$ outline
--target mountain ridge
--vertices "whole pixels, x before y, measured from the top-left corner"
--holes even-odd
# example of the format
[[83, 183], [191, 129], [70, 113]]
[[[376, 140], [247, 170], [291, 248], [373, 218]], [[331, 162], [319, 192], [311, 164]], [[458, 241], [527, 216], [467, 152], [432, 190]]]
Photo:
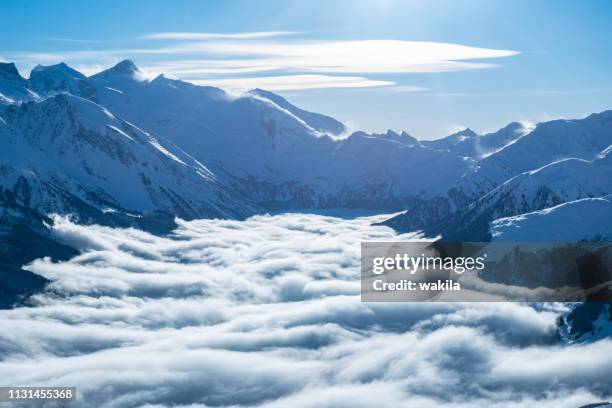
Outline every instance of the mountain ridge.
[[[537, 124], [534, 128], [515, 121], [496, 131], [481, 136], [469, 128], [435, 141], [419, 141], [405, 132], [367, 133], [358, 130], [346, 136], [347, 127], [333, 118], [298, 108], [281, 96], [258, 88], [241, 95], [230, 94], [219, 88], [200, 86], [160, 75], [148, 80], [131, 60], [126, 60], [88, 78], [63, 63], [33, 69], [29, 79], [22, 78], [13, 63], [0, 66], [0, 187], [8, 199], [3, 201], [6, 223], [52, 241], [40, 227], [47, 214], [74, 215], [80, 222], [119, 226], [131, 226], [162, 232], [171, 230], [174, 218], [244, 218], [254, 214], [295, 209], [362, 208], [386, 212], [404, 211], [383, 223], [400, 231], [424, 231], [427, 235], [458, 239], [491, 239], [491, 222], [508, 218], [584, 199], [593, 199], [611, 194], [612, 111], [605, 111], [577, 120], [559, 120]], [[39, 251], [32, 251], [31, 258], [45, 256]], [[13, 272], [22, 265], [12, 264]]]

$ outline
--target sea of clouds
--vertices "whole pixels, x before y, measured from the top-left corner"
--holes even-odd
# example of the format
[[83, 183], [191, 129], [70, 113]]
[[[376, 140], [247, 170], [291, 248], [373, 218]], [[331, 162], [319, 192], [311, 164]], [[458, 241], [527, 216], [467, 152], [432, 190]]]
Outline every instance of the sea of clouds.
[[284, 214], [272, 216], [257, 216], [244, 221], [210, 220], [182, 222], [173, 234], [162, 238], [137, 230], [78, 225], [57, 217], [54, 230], [58, 237], [81, 250], [82, 254], [67, 262], [35, 261], [26, 268], [53, 280], [46, 293], [33, 298], [29, 306], [0, 311], [0, 379], [4, 385], [77, 386], [79, 402], [75, 406], [92, 407], [182, 406], [189, 407], [245, 406], [266, 407], [573, 407], [612, 398], [612, 341], [566, 346], [558, 342], [555, 319], [566, 307], [558, 304], [529, 305], [516, 303], [360, 303], [360, 242], [366, 240], [403, 240], [415, 236], [398, 236], [389, 228], [371, 225], [376, 216], [347, 219], [311, 214]]

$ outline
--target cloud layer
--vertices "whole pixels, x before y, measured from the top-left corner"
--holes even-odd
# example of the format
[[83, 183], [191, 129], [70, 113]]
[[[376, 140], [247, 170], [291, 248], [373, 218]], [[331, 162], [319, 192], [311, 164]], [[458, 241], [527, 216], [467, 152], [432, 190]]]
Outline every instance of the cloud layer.
[[[400, 40], [326, 40], [305, 38], [305, 33], [286, 31], [266, 31], [260, 32], [226, 33], [172, 32], [154, 33], [118, 42], [129, 47], [107, 48], [102, 43], [95, 47], [91, 44], [86, 48], [59, 52], [21, 52], [6, 56], [28, 66], [38, 63], [47, 64], [63, 61], [77, 64], [77, 68], [88, 74], [94, 73], [100, 67], [106, 66], [125, 58], [135, 59], [144, 69], [158, 74], [163, 73], [196, 83], [225, 86], [234, 89], [244, 89], [252, 87], [267, 87], [274, 90], [326, 88], [356, 88], [386, 86], [397, 84], [391, 77], [397, 74], [424, 73], [436, 73], [491, 68], [497, 65], [480, 60], [502, 58], [517, 55], [517, 51], [484, 48], [459, 44]], [[419, 87], [414, 84], [400, 84], [405, 87]]]
[[157, 237], [137, 230], [79, 226], [58, 218], [54, 230], [60, 238], [82, 249], [82, 254], [67, 262], [55, 263], [47, 259], [35, 261], [27, 268], [53, 280], [48, 293], [36, 297], [30, 307], [0, 312], [0, 377], [6, 385], [75, 385], [78, 389], [81, 407], [177, 406], [348, 407], [533, 407], [573, 407], [612, 397], [612, 341], [564, 347], [556, 343], [555, 320], [563, 305], [541, 305], [537, 308], [522, 304], [378, 303], [366, 304], [359, 301], [359, 243], [363, 240], [401, 240], [388, 228], [371, 226], [372, 218], [343, 219], [320, 215], [288, 214], [274, 216], [257, 216], [245, 221], [212, 220], [183, 222], [172, 236]]

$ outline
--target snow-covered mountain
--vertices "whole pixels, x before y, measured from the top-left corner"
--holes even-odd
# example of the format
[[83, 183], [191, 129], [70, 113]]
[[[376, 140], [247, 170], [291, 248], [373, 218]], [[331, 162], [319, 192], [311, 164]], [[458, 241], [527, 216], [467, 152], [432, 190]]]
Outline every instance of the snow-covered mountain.
[[[483, 191], [487, 192], [461, 208], [454, 210], [442, 199], [433, 200], [414, 207], [386, 222], [390, 226], [403, 231], [422, 229], [433, 236], [441, 234], [449, 239], [488, 240], [488, 223], [497, 218], [511, 216], [542, 209], [565, 202], [590, 197], [599, 197], [612, 193], [612, 168], [610, 150], [612, 143], [612, 111], [606, 111], [580, 120], [568, 120], [540, 123], [529, 133], [523, 135], [498, 150], [475, 161], [474, 171], [463, 178], [460, 191]], [[499, 132], [506, 133], [508, 128]]]
[[[22, 101], [41, 100], [66, 92], [97, 103], [113, 115], [124, 120], [185, 152], [207, 169], [230, 195], [247, 196], [253, 206], [270, 209], [313, 207], [362, 207], [392, 210], [408, 209], [406, 213], [389, 221], [389, 225], [404, 230], [430, 227], [474, 209], [476, 201], [488, 201], [478, 205], [480, 213], [498, 207], [487, 219], [518, 214], [522, 211], [532, 211], [565, 201], [606, 193], [610, 189], [572, 191], [539, 179], [530, 183], [543, 188], [517, 187], [515, 193], [529, 189], [525, 203], [508, 193], [519, 181], [514, 181], [494, 193], [481, 197], [514, 176], [568, 158], [592, 159], [610, 144], [610, 111], [594, 115], [582, 120], [544, 122], [533, 129], [514, 122], [494, 133], [480, 136], [468, 129], [436, 141], [418, 141], [405, 133], [368, 134], [358, 131], [343, 139], [333, 137], [347, 128], [333, 118], [299, 109], [278, 95], [257, 89], [243, 95], [231, 95], [217, 88], [197, 86], [161, 75], [152, 80], [146, 79], [133, 62], [126, 60], [89, 78], [62, 63], [33, 69], [29, 79], [23, 79], [12, 65], [5, 64], [6, 75], [13, 78], [10, 95], [19, 95], [13, 89], [20, 89]], [[541, 174], [555, 172], [542, 170]]]
[[612, 195], [599, 198], [586, 198], [565, 203], [541, 210], [493, 220], [490, 224], [492, 242], [612, 242]]
[[[150, 80], [128, 59], [89, 78], [64, 64], [34, 67], [28, 79], [23, 78], [12, 64], [0, 64], [0, 188], [4, 195], [3, 207], [4, 242], [8, 242], [15, 228], [27, 228], [46, 242], [44, 223], [48, 213], [73, 214], [81, 221], [162, 229], [175, 216], [186, 218], [209, 217], [238, 218], [271, 210], [297, 208], [363, 208], [405, 212], [385, 223], [401, 231], [425, 230], [430, 235], [476, 240], [507, 236], [540, 220], [556, 223], [561, 216], [589, 211], [603, 218], [610, 208], [598, 201], [583, 201], [612, 194], [611, 180], [612, 110], [577, 120], [563, 120], [541, 123], [534, 128], [514, 122], [493, 133], [479, 135], [467, 129], [436, 141], [419, 141], [403, 131], [373, 134], [357, 131], [347, 136], [347, 127], [333, 118], [298, 108], [279, 95], [258, 89], [237, 96], [214, 87], [198, 86], [161, 75]], [[62, 255], [63, 246], [50, 251]]]
[[63, 93], [40, 102], [9, 106], [2, 111], [0, 164], [2, 169], [0, 184], [14, 193], [19, 203], [43, 214], [54, 212], [73, 213], [87, 221], [91, 212], [97, 213], [146, 214], [161, 213], [188, 218], [205, 217], [240, 217], [253, 212], [248, 203], [238, 195], [229, 193], [230, 186], [225, 184], [200, 163], [171, 144], [120, 119], [104, 108], [86, 99]]
[[14, 63], [4, 63], [0, 62], [0, 106], [20, 102], [36, 100], [40, 100], [40, 97], [33, 91], [29, 87], [27, 80], [20, 75]]
[[612, 335], [612, 303], [604, 302], [597, 302], [593, 301], [576, 304], [571, 310], [560, 317], [558, 322], [560, 335], [563, 341], [568, 344], [593, 342], [605, 338], [610, 338]]
[[331, 117], [317, 113], [306, 111], [291, 104], [284, 98], [274, 93], [257, 88], [249, 92], [249, 94], [260, 97], [264, 99], [272, 102], [282, 109], [285, 109], [293, 115], [299, 118], [319, 132], [332, 135], [342, 135], [348, 130], [344, 124]]
[[[178, 80], [169, 79], [161, 75], [151, 81], [142, 79], [140, 72], [131, 61], [123, 61], [114, 67], [93, 76], [90, 80], [95, 85], [100, 104], [120, 116], [144, 129], [163, 135], [199, 160], [240, 176], [269, 177], [292, 179], [309, 153], [315, 154], [324, 149], [318, 146], [332, 143], [331, 139], [322, 137], [316, 129], [297, 116], [268, 100], [255, 95], [233, 96], [218, 88], [197, 86]], [[304, 154], [300, 158], [288, 157], [283, 153], [299, 142]], [[270, 174], [284, 165], [281, 174]]]
[[486, 157], [503, 149], [531, 131], [532, 129], [527, 125], [517, 122], [512, 122], [503, 128], [491, 133], [480, 135], [468, 128], [450, 135], [441, 139], [420, 142], [425, 146], [438, 150], [445, 150], [460, 156], [472, 157], [477, 159]]
[[544, 209], [568, 202], [586, 198], [601, 197], [612, 193], [612, 155], [607, 149], [597, 159], [590, 161], [576, 158], [557, 161], [535, 170], [525, 172], [508, 180], [459, 211], [425, 228], [432, 235], [442, 234], [447, 239], [482, 241], [490, 240], [489, 223], [498, 218], [509, 217]]
[[[130, 140], [158, 156], [169, 151], [164, 159], [181, 169], [181, 177], [204, 187], [182, 190], [173, 185], [172, 193], [183, 198], [205, 194], [187, 203], [167, 197], [173, 175], [150, 174], [160, 185], [149, 191], [140, 177], [141, 169], [132, 169], [125, 178], [118, 178], [114, 167], [127, 165], [120, 160], [102, 168], [70, 169], [64, 178], [66, 183], [79, 181], [83, 190], [99, 204], [111, 196], [112, 207], [138, 212], [162, 211], [189, 216], [212, 214], [232, 216], [249, 213], [247, 208], [353, 207], [408, 211], [388, 223], [399, 229], [428, 228], [452, 217], [474, 218], [463, 222], [466, 226], [485, 212], [488, 220], [540, 209], [566, 201], [609, 193], [609, 187], [593, 183], [572, 188], [553, 182], [557, 168], [561, 168], [559, 180], [567, 183], [579, 176], [592, 180], [586, 164], [611, 144], [611, 112], [593, 115], [583, 120], [564, 120], [542, 123], [533, 129], [514, 122], [496, 132], [480, 136], [468, 129], [436, 141], [418, 141], [405, 133], [367, 134], [359, 131], [340, 139], [335, 136], [346, 131], [346, 127], [335, 119], [300, 109], [278, 95], [258, 89], [242, 95], [229, 94], [218, 88], [199, 86], [161, 76], [148, 80], [130, 60], [125, 61], [88, 78], [63, 63], [33, 69], [29, 79], [22, 78], [11, 63], [2, 65], [3, 81], [0, 85], [6, 107], [0, 115], [14, 122], [15, 111], [23, 110], [23, 116], [30, 116], [34, 127], [50, 122], [49, 117], [65, 115], [62, 110], [78, 111], [77, 105], [98, 112], [80, 115], [78, 127], [119, 138], [120, 151], [130, 151], [124, 145]], [[36, 116], [43, 107], [53, 110], [49, 101], [54, 98], [71, 101], [47, 115]], [[20, 122], [5, 124], [6, 131], [15, 137], [23, 126], [29, 129], [28, 118]], [[84, 162], [63, 156], [63, 151], [49, 163]], [[513, 177], [539, 168], [537, 172], [508, 181]], [[53, 202], [40, 210], [57, 209], [58, 203]], [[5, 184], [16, 183], [16, 171]], [[43, 138], [50, 129], [38, 128]], [[131, 152], [137, 157], [144, 157], [143, 152]], [[567, 158], [576, 158], [582, 161], [561, 161]], [[57, 96], [64, 91], [72, 97]], [[37, 102], [17, 107], [21, 102]], [[83, 177], [92, 169], [95, 175]], [[121, 187], [134, 182], [134, 188]], [[229, 204], [236, 196], [237, 205]], [[73, 186], [70, 194], [80, 189]]]
[[[344, 125], [332, 118], [300, 109], [278, 95], [257, 89], [243, 95], [231, 95], [217, 88], [197, 86], [161, 75], [152, 80], [146, 79], [133, 62], [126, 60], [109, 69], [87, 78], [64, 64], [35, 68], [24, 86], [42, 99], [64, 91], [96, 102], [115, 115], [160, 138], [165, 138], [203, 164], [219, 178], [231, 183], [240, 194], [249, 196], [254, 205], [269, 209], [316, 207], [380, 208], [394, 211], [409, 208], [417, 215], [417, 222], [408, 223], [411, 228], [423, 226], [457, 211], [502, 181], [490, 178], [479, 168], [481, 162], [504, 151], [519, 139], [523, 139], [528, 129], [515, 122], [497, 132], [481, 136], [467, 130], [434, 142], [420, 142], [405, 133], [367, 134], [359, 131], [341, 140], [333, 136], [346, 130]], [[502, 173], [506, 170], [497, 170], [491, 173]]]
[[37, 65], [31, 72], [28, 83], [32, 90], [39, 95], [46, 96], [50, 96], [61, 92], [65, 92], [95, 101], [96, 99], [96, 91], [94, 87], [83, 74], [71, 68], [63, 62], [55, 65], [47, 66]]
[[537, 124], [533, 130], [505, 148], [482, 159], [477, 170], [481, 178], [491, 180], [500, 183], [515, 175], [542, 167], [554, 162], [569, 158], [577, 158], [587, 160], [595, 159], [602, 151], [612, 144], [612, 111], [608, 110], [600, 113], [595, 113], [583, 119], [565, 120], [555, 120]]
[[277, 95], [259, 90], [236, 96], [217, 88], [197, 86], [178, 80], [169, 79], [161, 75], [150, 81], [144, 79], [136, 66], [131, 61], [123, 61], [114, 67], [91, 77], [100, 105], [148, 131], [164, 136], [208, 166], [213, 172], [231, 177], [259, 205], [269, 209], [316, 207], [374, 207], [397, 210], [421, 200], [443, 195], [456, 184], [461, 176], [471, 170], [473, 163], [448, 152], [428, 149], [406, 134], [367, 135], [361, 131], [341, 140], [334, 137], [345, 126], [330, 118], [301, 110]]

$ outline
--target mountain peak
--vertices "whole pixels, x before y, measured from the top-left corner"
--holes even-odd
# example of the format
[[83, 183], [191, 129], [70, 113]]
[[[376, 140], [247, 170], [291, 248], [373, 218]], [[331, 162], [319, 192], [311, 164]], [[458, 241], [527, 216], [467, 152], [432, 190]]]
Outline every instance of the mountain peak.
[[271, 101], [284, 108], [291, 105], [287, 100], [280, 95], [274, 93], [260, 88], [256, 88], [248, 91], [247, 94], [256, 96], [267, 99]]
[[461, 142], [467, 139], [470, 139], [478, 137], [478, 134], [469, 128], [466, 127], [466, 128], [456, 132], [444, 138], [438, 140], [446, 140], [450, 141]]
[[515, 121], [511, 122], [504, 127], [506, 129], [520, 129], [525, 127], [523, 123]]
[[409, 139], [415, 142], [418, 142], [418, 140], [414, 137], [405, 131], [402, 131], [400, 135], [400, 137]]
[[584, 119], [589, 120], [597, 120], [602, 122], [603, 123], [612, 120], [612, 110], [605, 110], [600, 112], [594, 113], [593, 113]]
[[63, 76], [67, 76], [75, 78], [84, 79], [85, 77], [83, 74], [67, 65], [66, 63], [62, 62], [54, 65], [44, 66], [39, 64], [33, 68], [30, 74], [30, 78], [45, 74], [51, 75], [55, 75], [59, 74]]
[[93, 75], [93, 77], [123, 76], [133, 76], [137, 73], [140, 72], [138, 68], [134, 63], [134, 62], [128, 59], [126, 59], [121, 61], [112, 67], [108, 69]]
[[11, 76], [16, 76], [20, 78], [22, 78], [17, 69], [14, 63], [10, 62], [12, 63], [0, 63], [0, 72], [3, 73], [8, 74]]
[[118, 74], [128, 74], [130, 75], [135, 73], [139, 71], [138, 67], [136, 66], [132, 60], [126, 59], [121, 61], [114, 66], [108, 70]]
[[399, 137], [399, 134], [393, 130], [392, 129], [388, 129], [385, 135], [389, 137]]
[[260, 88], [255, 88], [248, 91], [248, 93], [253, 94], [261, 94], [270, 95], [274, 95], [273, 93]]
[[404, 131], [401, 131], [401, 133], [397, 133], [397, 132], [391, 129], [388, 129], [386, 133], [382, 134], [381, 136], [390, 140], [393, 140], [397, 142], [404, 143], [409, 142], [414, 143], [418, 143], [418, 141], [413, 137]]
[[129, 59], [124, 59], [118, 63], [112, 68], [111, 69], [116, 71], [129, 72], [135, 72], [139, 70], [133, 61]]
[[471, 137], [475, 137], [479, 135], [467, 126], [466, 128], [456, 133], [458, 135], [466, 136]]

